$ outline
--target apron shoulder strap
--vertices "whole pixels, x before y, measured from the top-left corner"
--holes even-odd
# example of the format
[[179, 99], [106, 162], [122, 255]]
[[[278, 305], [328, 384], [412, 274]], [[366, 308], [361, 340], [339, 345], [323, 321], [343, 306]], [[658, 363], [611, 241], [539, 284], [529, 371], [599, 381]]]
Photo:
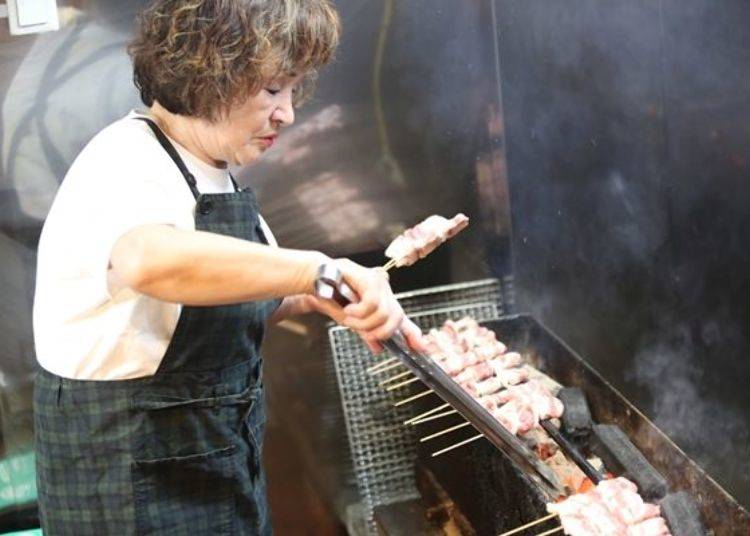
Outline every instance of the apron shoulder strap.
[[[173, 145], [153, 120], [145, 117], [136, 117], [136, 119], [143, 121], [151, 128], [158, 141], [174, 162], [184, 177], [196, 201], [200, 195], [195, 177], [190, 172], [182, 159]], [[232, 183], [236, 184], [232, 178]]]

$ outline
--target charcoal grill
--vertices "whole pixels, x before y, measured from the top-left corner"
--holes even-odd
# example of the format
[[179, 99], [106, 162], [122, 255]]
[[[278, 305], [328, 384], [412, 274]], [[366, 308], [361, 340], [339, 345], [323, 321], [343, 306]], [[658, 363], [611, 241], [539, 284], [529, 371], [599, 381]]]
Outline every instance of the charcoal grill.
[[[510, 315], [479, 323], [495, 332], [512, 350], [520, 352], [530, 360], [531, 364], [563, 385], [580, 387], [586, 394], [595, 422], [617, 424], [658, 471], [666, 478], [671, 491], [687, 491], [697, 503], [705, 525], [717, 536], [750, 534], [750, 514], [621, 394], [570, 348], [541, 323], [529, 315]], [[478, 534], [497, 534], [545, 515], [544, 496], [520, 474], [519, 467], [484, 440], [445, 455], [444, 459], [432, 458], [430, 454], [440, 445], [418, 446], [418, 465], [433, 474]], [[437, 424], [428, 424], [421, 432], [426, 433], [450, 426], [453, 421], [446, 420]], [[447, 444], [461, 440], [460, 434], [443, 439]], [[421, 409], [428, 408], [431, 401], [425, 401]]]
[[[369, 531], [374, 532], [372, 513], [376, 506], [411, 499], [417, 495], [413, 469], [432, 475], [454, 502], [477, 534], [496, 534], [543, 515], [549, 495], [522, 465], [483, 439], [435, 459], [429, 455], [440, 447], [431, 442], [429, 448], [417, 443], [413, 429], [401, 424], [411, 416], [443, 402], [433, 394], [405, 408], [393, 408], [394, 402], [405, 397], [409, 390], [386, 392], [364, 370], [373, 362], [354, 334], [344, 328], [333, 328], [331, 332], [331, 341], [338, 373], [354, 466], [365, 509]], [[728, 494], [615, 389], [549, 330], [529, 315], [503, 315], [498, 303], [466, 301], [462, 305], [421, 311], [412, 303], [407, 312], [423, 329], [440, 325], [445, 319], [470, 314], [497, 334], [512, 349], [525, 355], [531, 364], [563, 385], [582, 388], [590, 403], [595, 422], [617, 424], [666, 479], [671, 491], [686, 490], [696, 501], [706, 524], [716, 534], [750, 534], [750, 515]], [[420, 436], [461, 421], [448, 418], [420, 428]], [[449, 435], [440, 439], [447, 445], [462, 440], [461, 435]], [[477, 434], [467, 426], [465, 435]], [[494, 296], [507, 295], [500, 290]], [[440, 301], [432, 299], [430, 305]]]

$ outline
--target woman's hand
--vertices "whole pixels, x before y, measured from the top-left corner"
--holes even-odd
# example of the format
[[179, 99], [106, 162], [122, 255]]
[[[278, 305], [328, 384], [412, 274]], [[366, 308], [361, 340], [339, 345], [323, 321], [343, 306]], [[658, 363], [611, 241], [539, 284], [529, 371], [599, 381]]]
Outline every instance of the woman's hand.
[[341, 270], [344, 280], [356, 293], [360, 299], [359, 303], [349, 305], [343, 308], [334, 302], [312, 296], [308, 297], [311, 308], [330, 317], [336, 322], [357, 332], [374, 353], [380, 353], [383, 348], [379, 341], [389, 339], [398, 329], [403, 334], [410, 348], [415, 351], [424, 351], [421, 332], [415, 324], [406, 318], [400, 305], [393, 295], [388, 279], [387, 272], [379, 268], [366, 268], [347, 259], [338, 259], [332, 262]]

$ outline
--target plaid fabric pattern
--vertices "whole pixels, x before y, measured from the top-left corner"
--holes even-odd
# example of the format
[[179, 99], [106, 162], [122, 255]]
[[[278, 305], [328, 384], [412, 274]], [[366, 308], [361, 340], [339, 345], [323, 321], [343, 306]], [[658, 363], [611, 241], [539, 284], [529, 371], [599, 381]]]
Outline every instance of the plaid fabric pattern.
[[[271, 533], [261, 455], [266, 416], [259, 349], [267, 318], [279, 304], [279, 300], [214, 307], [183, 307], [176, 330], [157, 373], [152, 377], [120, 381], [86, 381], [65, 379], [41, 370], [36, 377], [34, 398], [38, 492], [43, 530], [48, 535], [266, 535]], [[196, 229], [262, 242], [255, 195], [247, 189], [236, 193], [199, 195], [196, 206]]]

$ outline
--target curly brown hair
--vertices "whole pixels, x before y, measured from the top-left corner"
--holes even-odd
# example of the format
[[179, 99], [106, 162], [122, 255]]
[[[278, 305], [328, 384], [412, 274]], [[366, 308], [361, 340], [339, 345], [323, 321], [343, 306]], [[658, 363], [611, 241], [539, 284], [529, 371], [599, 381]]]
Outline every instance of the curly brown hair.
[[338, 44], [340, 27], [338, 15], [329, 0], [158, 0], [139, 15], [136, 37], [128, 48], [134, 67], [134, 81], [144, 103], [149, 107], [156, 101], [172, 113], [215, 121], [229, 110], [276, 79], [303, 75], [303, 81], [294, 99], [298, 105], [311, 91], [318, 69], [330, 61]]

